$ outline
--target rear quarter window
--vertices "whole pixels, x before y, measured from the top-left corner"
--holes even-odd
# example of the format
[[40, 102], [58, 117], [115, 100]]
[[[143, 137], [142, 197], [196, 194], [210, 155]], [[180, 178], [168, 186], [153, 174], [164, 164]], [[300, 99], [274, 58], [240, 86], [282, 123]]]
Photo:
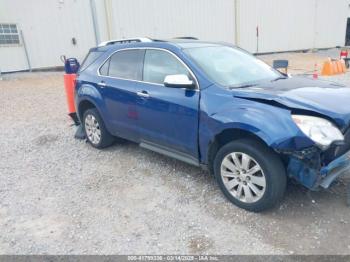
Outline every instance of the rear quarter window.
[[104, 76], [108, 76], [109, 67], [110, 59], [109, 59], [100, 67], [99, 72], [100, 74]]
[[82, 63], [80, 67], [79, 73], [85, 70], [87, 68], [100, 57], [103, 53], [102, 51], [90, 51], [85, 58]]

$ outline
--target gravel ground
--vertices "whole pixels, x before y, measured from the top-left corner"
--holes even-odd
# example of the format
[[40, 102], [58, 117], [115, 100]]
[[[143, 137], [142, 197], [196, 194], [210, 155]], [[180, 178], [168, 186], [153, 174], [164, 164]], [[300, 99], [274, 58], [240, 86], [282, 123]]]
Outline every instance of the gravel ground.
[[[143, 149], [130, 142], [123, 142], [101, 151], [94, 149], [83, 141], [73, 139], [75, 130], [66, 114], [66, 103], [64, 94], [62, 73], [24, 73], [8, 75], [0, 83], [0, 111], [1, 115], [0, 136], [0, 254], [223, 254], [350, 254], [350, 208], [346, 207], [345, 180], [340, 181], [329, 191], [311, 192], [298, 185], [289, 184], [283, 205], [273, 210], [260, 214], [249, 213], [234, 206], [225, 199], [211, 176], [197, 168]], [[337, 81], [350, 84], [350, 74], [336, 77]]]

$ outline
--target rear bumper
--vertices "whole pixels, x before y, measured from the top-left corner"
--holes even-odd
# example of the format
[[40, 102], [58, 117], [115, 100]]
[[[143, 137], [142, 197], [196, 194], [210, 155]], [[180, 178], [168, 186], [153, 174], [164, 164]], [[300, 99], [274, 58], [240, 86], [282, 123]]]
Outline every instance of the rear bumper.
[[337, 158], [331, 162], [326, 166], [321, 168], [320, 173], [320, 179], [318, 185], [324, 188], [328, 188], [332, 183], [336, 179], [341, 176], [350, 176], [350, 151], [348, 151], [348, 152]]

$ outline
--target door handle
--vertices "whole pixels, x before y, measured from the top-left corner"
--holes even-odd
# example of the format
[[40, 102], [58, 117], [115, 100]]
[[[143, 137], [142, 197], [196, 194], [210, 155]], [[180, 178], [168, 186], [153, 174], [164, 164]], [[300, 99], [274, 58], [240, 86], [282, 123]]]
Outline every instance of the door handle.
[[148, 95], [147, 91], [138, 91], [137, 94], [139, 96], [147, 98], [149, 97], [149, 93]]
[[98, 85], [102, 88], [106, 87], [107, 86], [105, 82], [103, 81], [99, 82]]

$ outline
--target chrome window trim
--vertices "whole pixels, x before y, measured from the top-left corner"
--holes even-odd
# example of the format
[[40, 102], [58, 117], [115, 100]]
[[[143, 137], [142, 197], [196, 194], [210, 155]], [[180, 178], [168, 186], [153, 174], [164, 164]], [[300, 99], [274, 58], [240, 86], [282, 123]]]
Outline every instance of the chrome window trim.
[[115, 77], [103, 75], [100, 74], [100, 70], [107, 60], [111, 58], [114, 54], [121, 51], [132, 50], [157, 50], [164, 51], [172, 55], [188, 70], [195, 81], [196, 87], [195, 89], [184, 88], [180, 88], [178, 89], [183, 89], [196, 91], [200, 90], [199, 82], [198, 82], [197, 78], [193, 72], [182, 59], [177, 56], [176, 54], [169, 50], [163, 48], [147, 47], [134, 47], [130, 48], [127, 48], [119, 49], [115, 51], [106, 58], [97, 69], [97, 75], [100, 77], [105, 77], [113, 79], [124, 80], [136, 82], [143, 83], [151, 84], [166, 87], [162, 84], [150, 82], [139, 80], [130, 79]]

